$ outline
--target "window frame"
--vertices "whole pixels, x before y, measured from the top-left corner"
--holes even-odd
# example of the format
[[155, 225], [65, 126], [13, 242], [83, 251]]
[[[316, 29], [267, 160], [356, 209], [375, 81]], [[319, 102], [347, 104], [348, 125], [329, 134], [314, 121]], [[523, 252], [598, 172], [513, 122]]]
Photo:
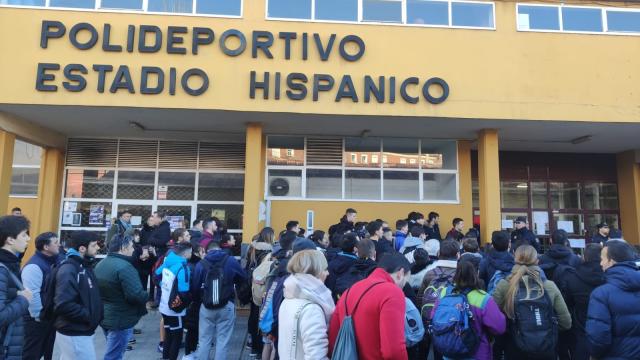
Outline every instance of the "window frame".
[[138, 10], [134, 9], [120, 9], [102, 8], [101, 6], [102, 0], [94, 0], [94, 8], [82, 8], [60, 7], [54, 7], [50, 5], [51, 0], [45, 0], [45, 6], [21, 5], [8, 5], [0, 4], [0, 8], [6, 7], [9, 8], [34, 9], [42, 10], [67, 11], [95, 12], [104, 13], [138, 14], [158, 15], [181, 16], [203, 17], [224, 18], [240, 19], [244, 18], [244, 10], [245, 0], [240, 0], [240, 15], [209, 14], [199, 13], [196, 12], [198, 0], [192, 0], [192, 11], [189, 13], [167, 12], [162, 12], [148, 11], [148, 0], [142, 0], [142, 9]]
[[[608, 11], [617, 12], [640, 12], [640, 8], [623, 8], [607, 6], [593, 6], [566, 4], [529, 3], [516, 2], [515, 6], [516, 24], [516, 32], [532, 32], [555, 33], [580, 34], [597, 35], [631, 36], [640, 36], [640, 31], [636, 32], [631, 32], [609, 31], [608, 20], [607, 15]], [[559, 30], [537, 29], [522, 29], [521, 26], [519, 16], [520, 12], [519, 11], [520, 6], [537, 7], [550, 7], [558, 9]], [[600, 10], [601, 18], [602, 32], [588, 31], [564, 30], [562, 8], [579, 8]]]
[[[10, 189], [9, 194], [9, 198], [18, 198], [33, 199], [38, 198], [39, 188], [39, 179], [37, 184], [36, 182], [36, 194], [34, 195], [28, 195], [12, 194], [11, 191], [11, 186]], [[13, 169], [38, 169], [38, 180], [40, 177], [41, 165], [19, 165], [13, 164], [12, 167], [12, 172], [11, 176], [13, 176]]]
[[[307, 136], [304, 137], [305, 151], [303, 166], [268, 165], [266, 158], [264, 164], [264, 192], [266, 200], [275, 201], [315, 201], [348, 202], [412, 203], [421, 204], [460, 204], [460, 180], [459, 149], [457, 140], [449, 140], [456, 144], [456, 156], [455, 161], [456, 165], [456, 169], [435, 169], [423, 168], [421, 164], [418, 164], [418, 168], [393, 168], [385, 167], [383, 161], [379, 161], [375, 167], [361, 167], [347, 166], [344, 156], [345, 152], [346, 137], [341, 137], [342, 141], [342, 150], [341, 165], [324, 166], [320, 165], [307, 165]], [[307, 169], [320, 169], [341, 170], [342, 174], [341, 183], [341, 198], [311, 198], [307, 197]], [[384, 198], [384, 171], [397, 171], [414, 172], [418, 174], [418, 199], [414, 200], [402, 200], [400, 199], [392, 200]], [[346, 198], [346, 172], [350, 170], [379, 172], [380, 186], [379, 199], [372, 199]], [[269, 170], [301, 170], [301, 196], [273, 196], [269, 195], [269, 185], [268, 181], [269, 174]], [[449, 200], [423, 199], [424, 195], [423, 175], [428, 173], [441, 174], [451, 174], [455, 175], [456, 183], [456, 200]], [[418, 139], [418, 159], [422, 154], [422, 141], [442, 141], [442, 139]], [[384, 136], [379, 143], [380, 149], [378, 154], [383, 154], [384, 140]], [[268, 146], [268, 139], [269, 136], [284, 136], [277, 134], [272, 134], [267, 136], [267, 140], [264, 145]], [[265, 151], [270, 151], [268, 147]]]
[[[468, 0], [436, 0], [448, 4], [448, 25], [420, 24], [413, 24], [407, 23], [407, 0], [397, 0], [401, 2], [401, 23], [363, 20], [363, 0], [357, 0], [358, 4], [357, 20], [353, 21], [339, 20], [324, 20], [315, 18], [315, 4], [316, 0], [311, 0], [311, 18], [309, 19], [270, 17], [268, 11], [269, 0], [265, 0], [265, 19], [268, 21], [276, 21], [322, 23], [349, 24], [383, 25], [388, 26], [402, 26], [415, 27], [438, 28], [445, 28], [466, 29], [495, 31], [497, 27], [496, 22], [496, 7], [494, 1]], [[452, 2], [458, 3], [483, 4], [490, 4], [492, 9], [493, 27], [457, 26], [452, 24]]]

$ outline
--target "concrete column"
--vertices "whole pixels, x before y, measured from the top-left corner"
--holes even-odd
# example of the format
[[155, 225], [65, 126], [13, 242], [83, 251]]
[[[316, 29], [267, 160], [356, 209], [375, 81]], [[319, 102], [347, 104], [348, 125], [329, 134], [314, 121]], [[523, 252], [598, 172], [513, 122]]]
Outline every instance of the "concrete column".
[[620, 211], [621, 229], [623, 233], [623, 237], [629, 242], [635, 244], [640, 244], [640, 164], [637, 159], [635, 150], [617, 154], [617, 164], [618, 192]]
[[501, 229], [501, 211], [500, 188], [499, 161], [499, 143], [497, 130], [493, 129], [483, 129], [478, 134], [478, 169], [479, 191], [480, 218], [481, 236], [485, 243], [490, 243], [492, 232]]
[[256, 123], [248, 123], [246, 130], [246, 137], [245, 172], [244, 195], [243, 230], [243, 242], [250, 242], [252, 237], [259, 232], [260, 228], [259, 214], [260, 208], [260, 204], [264, 198], [264, 190], [263, 183], [264, 172], [263, 143], [262, 124]]
[[6, 215], [10, 209], [8, 209], [10, 191], [12, 172], [13, 157], [14, 153], [15, 135], [6, 131], [0, 130], [0, 216]]

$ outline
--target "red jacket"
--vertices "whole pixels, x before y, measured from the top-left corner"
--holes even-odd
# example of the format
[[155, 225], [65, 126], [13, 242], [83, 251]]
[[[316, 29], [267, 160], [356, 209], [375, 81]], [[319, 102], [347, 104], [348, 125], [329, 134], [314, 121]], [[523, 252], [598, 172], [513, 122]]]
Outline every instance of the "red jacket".
[[329, 331], [329, 350], [333, 350], [340, 326], [345, 315], [345, 301], [350, 314], [366, 289], [376, 283], [382, 283], [370, 289], [362, 299], [353, 318], [357, 344], [359, 359], [369, 359], [373, 360], [386, 359], [407, 359], [406, 345], [404, 333], [405, 313], [405, 298], [403, 292], [394, 282], [390, 275], [382, 269], [377, 269], [365, 279], [354, 284], [339, 300], [330, 322]]

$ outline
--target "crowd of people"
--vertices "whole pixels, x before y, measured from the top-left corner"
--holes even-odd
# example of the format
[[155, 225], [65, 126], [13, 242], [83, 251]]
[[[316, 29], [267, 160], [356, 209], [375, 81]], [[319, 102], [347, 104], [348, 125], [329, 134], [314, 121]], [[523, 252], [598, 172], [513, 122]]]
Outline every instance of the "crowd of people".
[[237, 304], [249, 306], [247, 346], [252, 357], [264, 360], [281, 359], [455, 359], [640, 359], [640, 279], [638, 250], [620, 238], [610, 239], [607, 223], [598, 225], [598, 236], [577, 256], [563, 230], [553, 231], [545, 251], [523, 217], [516, 218], [514, 232], [496, 231], [483, 242], [477, 227], [466, 230], [463, 218], [452, 218], [450, 230], [442, 237], [439, 214], [412, 212], [404, 219], [396, 219], [394, 230], [382, 219], [358, 223], [355, 209], [347, 209], [338, 223], [325, 230], [317, 230], [306, 237], [297, 220], [289, 221], [281, 233], [265, 226], [238, 257], [236, 242], [218, 218], [194, 220], [190, 229], [171, 229], [164, 213], [154, 212], [139, 231], [130, 225], [131, 212], [123, 211], [110, 227], [105, 244], [107, 256], [97, 262], [99, 235], [88, 231], [76, 231], [62, 244], [56, 233], [46, 232], [35, 237], [35, 253], [22, 265], [21, 258], [31, 240], [28, 219], [20, 214], [0, 217], [0, 340], [3, 344], [0, 359], [51, 359], [55, 342], [63, 359], [97, 359], [94, 340], [98, 326], [106, 340], [104, 359], [122, 359], [135, 343], [136, 326], [151, 308], [161, 313], [158, 349], [164, 359], [176, 360], [184, 346], [184, 359], [226, 359], [235, 325]]

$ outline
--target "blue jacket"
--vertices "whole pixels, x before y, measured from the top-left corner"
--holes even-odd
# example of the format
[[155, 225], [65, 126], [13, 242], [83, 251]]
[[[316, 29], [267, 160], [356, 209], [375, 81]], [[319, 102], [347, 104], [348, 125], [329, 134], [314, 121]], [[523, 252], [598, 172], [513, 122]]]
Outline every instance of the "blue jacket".
[[206, 270], [203, 264], [203, 261], [207, 261], [213, 264], [223, 261], [224, 256], [228, 257], [224, 266], [223, 272], [224, 270], [223, 292], [229, 301], [233, 300], [234, 293], [234, 285], [240, 285], [242, 282], [247, 281], [247, 276], [240, 264], [233, 256], [229, 256], [223, 249], [216, 249], [208, 252], [204, 259], [197, 264], [192, 279], [192, 293], [194, 301], [200, 302], [203, 296], [202, 289], [204, 285], [206, 274]]
[[405, 234], [399, 231], [396, 231], [395, 236], [395, 250], [398, 251], [401, 249], [407, 236], [407, 234]]
[[510, 252], [506, 251], [500, 251], [492, 250], [485, 255], [480, 262], [479, 269], [479, 275], [480, 279], [484, 280], [485, 284], [489, 284], [490, 281], [496, 271], [499, 270], [510, 273], [514, 265], [514, 257]]
[[586, 327], [586, 332], [591, 356], [601, 359], [640, 359], [640, 307], [640, 273], [634, 262], [617, 263], [605, 272], [606, 283], [593, 291], [590, 297]]

